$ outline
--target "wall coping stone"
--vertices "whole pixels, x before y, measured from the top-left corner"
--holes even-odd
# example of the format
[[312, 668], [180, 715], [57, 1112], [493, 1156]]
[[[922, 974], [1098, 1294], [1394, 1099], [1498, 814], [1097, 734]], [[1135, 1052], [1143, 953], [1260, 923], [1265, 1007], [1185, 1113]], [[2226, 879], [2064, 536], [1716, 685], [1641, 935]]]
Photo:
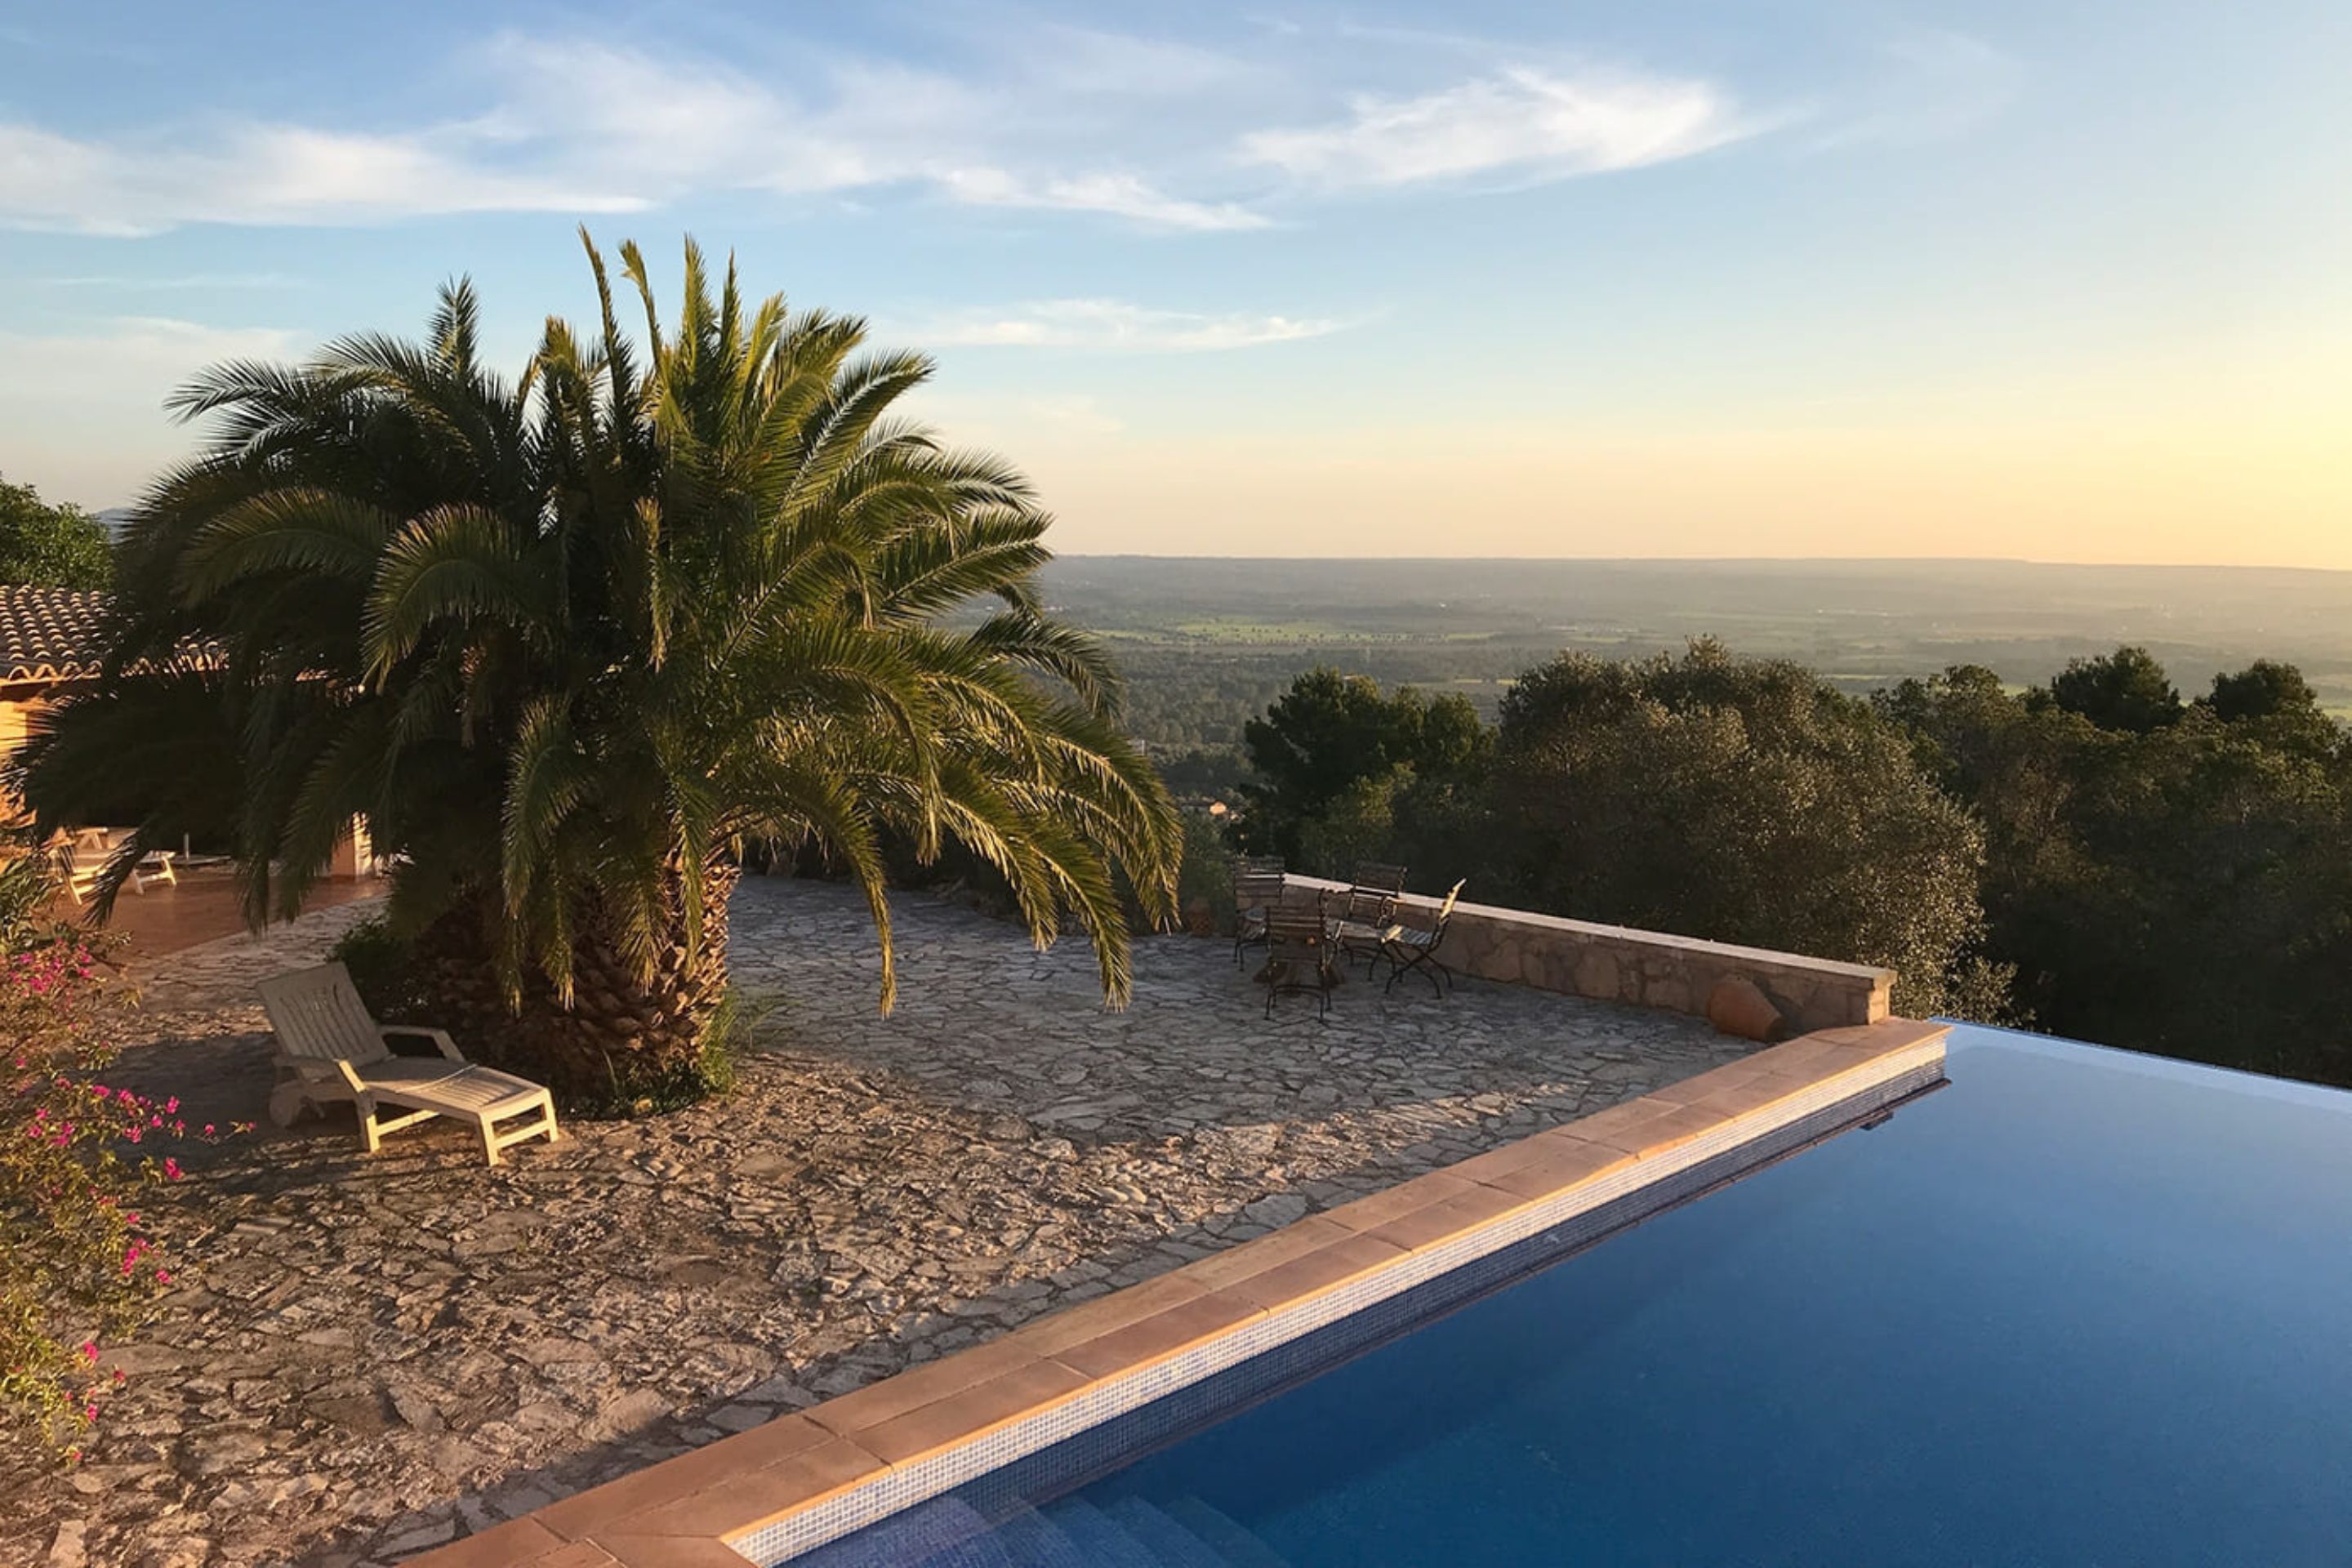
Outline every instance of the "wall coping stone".
[[[1705, 1016], [1712, 985], [1719, 979], [1741, 974], [1759, 984], [1799, 1031], [1873, 1023], [1891, 1016], [1891, 990], [1899, 976], [1891, 969], [1462, 900], [1456, 904], [1454, 925], [1440, 958], [1453, 967], [1485, 978]], [[1583, 972], [1574, 960], [1589, 951], [1655, 959], [1668, 973], [1628, 978], [1612, 966], [1597, 974]], [[1408, 892], [1399, 900], [1408, 909], [1429, 914], [1443, 907], [1441, 898]], [[1293, 874], [1291, 884], [1344, 893], [1348, 882]], [[1492, 950], [1497, 940], [1509, 949], [1510, 963], [1499, 963]]]

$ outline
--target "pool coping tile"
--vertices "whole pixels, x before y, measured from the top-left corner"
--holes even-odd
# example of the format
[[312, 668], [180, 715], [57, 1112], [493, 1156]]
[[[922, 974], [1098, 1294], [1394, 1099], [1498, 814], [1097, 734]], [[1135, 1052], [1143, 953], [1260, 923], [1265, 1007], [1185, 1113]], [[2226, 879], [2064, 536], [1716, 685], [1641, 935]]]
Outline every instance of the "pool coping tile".
[[[681, 1536], [612, 1535], [590, 1543], [615, 1568], [742, 1568], [745, 1560], [722, 1540], [710, 1535]], [[558, 1568], [553, 1559], [530, 1564], [529, 1568]], [[582, 1568], [591, 1568], [595, 1560], [583, 1560]]]
[[[725, 1440], [691, 1450], [561, 1500], [525, 1517], [538, 1521], [564, 1542], [581, 1539], [625, 1516], [696, 1494], [744, 1474], [762, 1469], [835, 1439], [837, 1436], [803, 1414], [783, 1415]], [[432, 1568], [456, 1568], [435, 1562]]]
[[891, 1466], [902, 1465], [968, 1439], [981, 1437], [1017, 1419], [1050, 1407], [1088, 1386], [1093, 1377], [1056, 1360], [1034, 1360], [973, 1386], [858, 1432], [856, 1442]]
[[805, 1413], [810, 1421], [836, 1436], [849, 1437], [1045, 1359], [1029, 1347], [1009, 1337], [990, 1341], [926, 1363], [814, 1406]]
[[1057, 1352], [1054, 1361], [1075, 1371], [1087, 1384], [1118, 1375], [1174, 1356], [1265, 1315], [1265, 1306], [1248, 1289], [1269, 1276], [1278, 1276], [1296, 1266], [1296, 1259], [1236, 1285], [1182, 1301], [1158, 1314]]
[[890, 1462], [863, 1444], [831, 1437], [823, 1444], [768, 1466], [731, 1474], [713, 1485], [618, 1517], [589, 1532], [589, 1538], [606, 1545], [608, 1536], [721, 1538], [738, 1534], [846, 1489], [886, 1471]]

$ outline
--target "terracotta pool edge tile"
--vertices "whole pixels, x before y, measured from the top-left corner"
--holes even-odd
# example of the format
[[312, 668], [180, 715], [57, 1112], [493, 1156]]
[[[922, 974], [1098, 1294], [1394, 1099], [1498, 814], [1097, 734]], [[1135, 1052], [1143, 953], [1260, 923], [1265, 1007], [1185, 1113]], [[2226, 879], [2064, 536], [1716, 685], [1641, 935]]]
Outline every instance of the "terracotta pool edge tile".
[[621, 1562], [592, 1540], [571, 1542], [550, 1555], [530, 1560], [529, 1568], [627, 1568]]
[[1453, 1175], [1450, 1167], [1435, 1170], [1327, 1210], [1320, 1215], [1355, 1234], [1366, 1234], [1392, 1220], [1457, 1197], [1479, 1184], [1470, 1179]]
[[1088, 1380], [1088, 1385], [1117, 1381], [1223, 1337], [1266, 1315], [1265, 1310], [1245, 1289], [1246, 1280], [1180, 1303], [1154, 1316], [1058, 1351], [1053, 1360]]
[[1363, 1278], [1388, 1270], [1405, 1260], [1407, 1251], [1369, 1232], [1350, 1235], [1233, 1288], [1233, 1292], [1255, 1304], [1270, 1316], [1297, 1308]]
[[1531, 1206], [1534, 1200], [1494, 1185], [1475, 1183], [1468, 1192], [1400, 1216], [1366, 1233], [1367, 1237], [1396, 1247], [1408, 1256], [1443, 1247], [1484, 1229]]
[[803, 1413], [806, 1418], [837, 1436], [846, 1437], [963, 1392], [1044, 1358], [1013, 1335], [1004, 1335], [923, 1363], [813, 1406]]
[[890, 1462], [863, 1445], [835, 1437], [817, 1449], [733, 1476], [725, 1480], [599, 1522], [583, 1536], [604, 1545], [609, 1537], [722, 1539], [748, 1532], [803, 1511], [873, 1481], [891, 1469]]
[[617, 1568], [759, 1568], [723, 1541], [714, 1537], [611, 1534], [591, 1542]]
[[1185, 1300], [1210, 1293], [1208, 1288], [1179, 1268], [1047, 1315], [1012, 1331], [1002, 1339], [1017, 1343], [1040, 1359], [1050, 1359], [1060, 1349], [1134, 1323]]
[[1044, 1357], [961, 1392], [859, 1432], [855, 1442], [891, 1468], [900, 1468], [971, 1442], [1068, 1403], [1101, 1381], [1057, 1360]]
[[1543, 1158], [1491, 1180], [1486, 1184], [1528, 1203], [1553, 1203], [1638, 1163], [1638, 1157], [1608, 1145], [1562, 1138], [1550, 1141]]
[[528, 1516], [563, 1541], [577, 1541], [621, 1518], [705, 1491], [729, 1477], [756, 1473], [838, 1437], [826, 1428], [797, 1412], [702, 1446], [561, 1500]]
[[574, 1543], [527, 1514], [465, 1537], [404, 1562], [404, 1568], [535, 1568]]
[[1212, 1295], [1350, 1234], [1349, 1227], [1328, 1214], [1316, 1214], [1234, 1247], [1227, 1247], [1181, 1267], [1173, 1273], [1203, 1286], [1203, 1295]]

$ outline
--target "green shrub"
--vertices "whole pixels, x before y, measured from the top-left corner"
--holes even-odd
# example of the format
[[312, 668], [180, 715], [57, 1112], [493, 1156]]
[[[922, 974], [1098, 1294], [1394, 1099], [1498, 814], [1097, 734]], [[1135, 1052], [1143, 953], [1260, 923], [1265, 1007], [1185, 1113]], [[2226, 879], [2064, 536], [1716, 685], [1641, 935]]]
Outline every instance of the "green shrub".
[[31, 944], [47, 923], [47, 910], [58, 887], [55, 873], [44, 857], [28, 854], [0, 862], [0, 952], [13, 952]]
[[386, 921], [379, 916], [355, 923], [331, 948], [329, 957], [345, 965], [361, 997], [376, 1018], [385, 1023], [432, 1023], [427, 994], [412, 943], [395, 934]]
[[1213, 933], [1231, 936], [1234, 914], [1232, 854], [1219, 824], [1203, 813], [1189, 813], [1185, 816], [1178, 883], [1178, 906], [1188, 929], [1197, 930], [1198, 911], [1204, 907]]
[[52, 889], [19, 866], [0, 873], [0, 1036], [5, 1101], [0, 1108], [0, 1439], [74, 1458], [121, 1374], [100, 1375], [101, 1342], [133, 1331], [174, 1273], [140, 1198], [154, 1186], [182, 1179], [178, 1161], [160, 1150], [183, 1137], [211, 1138], [218, 1129], [186, 1125], [176, 1097], [154, 1100], [103, 1080], [115, 1054], [102, 998], [110, 973], [104, 951], [76, 931], [38, 925], [36, 915]]

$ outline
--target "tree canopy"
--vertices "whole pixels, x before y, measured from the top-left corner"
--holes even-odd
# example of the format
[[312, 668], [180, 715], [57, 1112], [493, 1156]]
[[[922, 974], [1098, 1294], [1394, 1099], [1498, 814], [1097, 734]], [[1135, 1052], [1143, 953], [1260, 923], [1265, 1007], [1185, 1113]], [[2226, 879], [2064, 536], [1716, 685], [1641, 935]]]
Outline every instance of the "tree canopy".
[[1543, 911], [1895, 967], [1904, 976], [1896, 1005], [1916, 1012], [2001, 1013], [2002, 978], [1979, 963], [1981, 830], [1917, 765], [1905, 735], [1797, 664], [1741, 658], [1704, 639], [1681, 655], [1623, 662], [1570, 653], [1525, 674], [1501, 705], [1485, 885]]
[[47, 504], [32, 486], [9, 483], [0, 475], [0, 584], [84, 590], [105, 589], [113, 578], [112, 555], [105, 529], [96, 517], [71, 503]]
[[1429, 697], [1409, 685], [1387, 693], [1371, 679], [1321, 667], [1298, 677], [1262, 717], [1244, 726], [1244, 747], [1255, 778], [1241, 788], [1246, 808], [1239, 830], [1246, 848], [1282, 855], [1299, 867], [1345, 875], [1352, 859], [1375, 852], [1394, 831], [1398, 796], [1414, 786], [1440, 790], [1480, 775], [1491, 749], [1491, 736], [1474, 706], [1457, 695]]
[[2074, 659], [2051, 681], [2047, 695], [2059, 708], [2081, 715], [2103, 729], [2145, 733], [2177, 721], [2185, 710], [2180, 696], [2162, 667], [2146, 647], [2125, 645], [2111, 654]]
[[[2343, 1020], [2352, 1014], [2352, 787], [2340, 731], [2294, 667], [2264, 661], [2216, 679], [2212, 696], [2149, 728], [2093, 722], [2093, 715], [2025, 694], [2012, 697], [1984, 671], [1965, 666], [1883, 693], [1880, 710], [1912, 734], [1924, 763], [1984, 826], [1989, 851], [1983, 890], [1990, 954], [2015, 968], [2017, 1000], [2042, 1027], [2102, 1043], [2339, 1082], [2352, 1082]], [[2103, 668], [2134, 667], [2141, 691], [2170, 690], [2162, 668], [2125, 648]]]

